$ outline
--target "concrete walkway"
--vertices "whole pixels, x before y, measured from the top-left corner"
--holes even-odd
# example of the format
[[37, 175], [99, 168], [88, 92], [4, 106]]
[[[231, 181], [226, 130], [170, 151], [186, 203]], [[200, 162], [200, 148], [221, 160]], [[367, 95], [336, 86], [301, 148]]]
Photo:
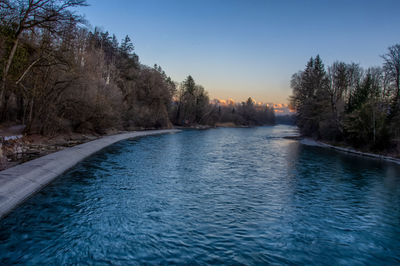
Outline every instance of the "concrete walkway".
[[24, 201], [47, 185], [57, 177], [87, 157], [108, 146], [122, 140], [144, 136], [179, 132], [180, 130], [173, 129], [169, 130], [157, 130], [134, 132], [119, 134], [105, 137], [89, 142], [59, 151], [33, 160], [16, 166], [0, 172], [0, 219], [7, 215], [13, 209]]
[[314, 146], [332, 149], [338, 151], [350, 154], [367, 157], [375, 159], [382, 160], [398, 164], [400, 164], [400, 159], [388, 156], [358, 151], [351, 148], [348, 148], [336, 146], [328, 144], [308, 138], [300, 139], [300, 143], [304, 145], [310, 146]]

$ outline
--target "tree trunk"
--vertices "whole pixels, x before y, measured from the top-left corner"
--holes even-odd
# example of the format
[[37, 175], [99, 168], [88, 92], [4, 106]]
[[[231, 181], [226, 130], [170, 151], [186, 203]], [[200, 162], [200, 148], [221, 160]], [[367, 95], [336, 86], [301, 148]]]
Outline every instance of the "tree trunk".
[[400, 97], [400, 69], [396, 69], [397, 73], [395, 74], [397, 74], [396, 79], [396, 88], [397, 86], [396, 91], [397, 89], [396, 94], [396, 104], [397, 106], [395, 107], [399, 108], [400, 106], [400, 101], [399, 103]]
[[8, 117], [7, 118], [8, 101], [10, 97], [10, 94], [6, 92], [3, 97], [2, 104], [0, 110], [1, 110], [1, 114], [0, 117], [1, 121], [5, 121]]
[[21, 123], [24, 119], [24, 99], [23, 95], [19, 94], [17, 96], [17, 119], [21, 121]]
[[175, 117], [176, 123], [178, 123], [180, 126], [180, 118], [181, 108], [181, 104], [179, 101], [177, 109], [176, 118]]
[[1, 105], [3, 101], [1, 101], [3, 98], [5, 94], [6, 88], [7, 79], [8, 75], [12, 62], [13, 59], [15, 55], [17, 47], [19, 43], [19, 38], [16, 38], [16, 39], [12, 48], [9, 56], [5, 67], [3, 71], [1, 88], [0, 95], [0, 103]]
[[31, 126], [33, 118], [33, 114], [34, 102], [34, 97], [32, 97], [30, 105], [29, 120], [29, 126]]

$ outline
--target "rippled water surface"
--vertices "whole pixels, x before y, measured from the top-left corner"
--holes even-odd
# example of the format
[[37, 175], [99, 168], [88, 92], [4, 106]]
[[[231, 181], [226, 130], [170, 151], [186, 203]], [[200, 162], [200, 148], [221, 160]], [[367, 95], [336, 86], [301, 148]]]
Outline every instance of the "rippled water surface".
[[0, 222], [0, 264], [54, 265], [67, 264], [104, 264], [125, 265], [146, 263], [155, 264], [244, 264], [248, 265], [273, 264], [339, 264], [362, 265], [400, 264], [400, 168], [396, 165], [347, 155], [315, 147], [304, 146], [295, 141], [280, 138], [292, 134], [296, 129], [286, 126], [243, 129], [215, 129], [200, 131], [185, 131], [177, 134], [156, 136], [124, 141], [107, 148], [76, 166]]

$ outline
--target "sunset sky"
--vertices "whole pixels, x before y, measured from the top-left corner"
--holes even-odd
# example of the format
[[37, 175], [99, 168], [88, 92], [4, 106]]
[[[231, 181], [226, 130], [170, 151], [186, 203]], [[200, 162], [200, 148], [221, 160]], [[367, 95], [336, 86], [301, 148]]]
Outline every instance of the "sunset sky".
[[290, 94], [290, 76], [303, 68], [310, 57], [319, 53], [326, 65], [336, 60], [359, 63], [364, 67], [381, 65], [382, 61], [380, 56], [386, 52], [387, 47], [400, 42], [400, 0], [355, 1], [331, 1], [325, 0], [314, 1], [308, 0], [278, 1], [190, 0], [88, 0], [89, 6], [79, 10], [93, 26], [99, 26], [103, 29], [115, 34], [120, 40], [126, 35], [130, 36], [142, 63], [149, 65], [159, 64], [174, 81], [181, 81], [190, 73], [197, 83], [202, 85], [209, 91], [211, 98], [243, 100], [250, 96], [261, 102], [287, 103], [287, 99]]

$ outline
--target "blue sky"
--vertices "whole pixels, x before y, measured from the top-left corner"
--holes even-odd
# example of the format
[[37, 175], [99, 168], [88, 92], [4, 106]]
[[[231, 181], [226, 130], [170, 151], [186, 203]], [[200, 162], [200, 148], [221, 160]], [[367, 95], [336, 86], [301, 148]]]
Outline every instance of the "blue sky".
[[336, 60], [359, 63], [365, 67], [382, 65], [382, 60], [380, 56], [386, 52], [387, 47], [400, 42], [400, 0], [361, 1], [355, 0], [344, 1], [280, 0], [270, 1], [242, 0], [115, 0], [88, 0], [89, 6], [79, 9], [93, 27], [98, 26], [116, 35], [120, 40], [126, 35], [130, 36], [142, 63], [149, 65], [159, 64], [176, 81], [183, 81], [188, 74], [193, 76], [196, 82], [204, 86], [212, 98], [243, 100], [250, 96], [258, 101], [280, 103], [286, 103], [290, 92], [290, 76], [303, 68], [310, 57], [319, 53], [325, 64], [330, 64]]

